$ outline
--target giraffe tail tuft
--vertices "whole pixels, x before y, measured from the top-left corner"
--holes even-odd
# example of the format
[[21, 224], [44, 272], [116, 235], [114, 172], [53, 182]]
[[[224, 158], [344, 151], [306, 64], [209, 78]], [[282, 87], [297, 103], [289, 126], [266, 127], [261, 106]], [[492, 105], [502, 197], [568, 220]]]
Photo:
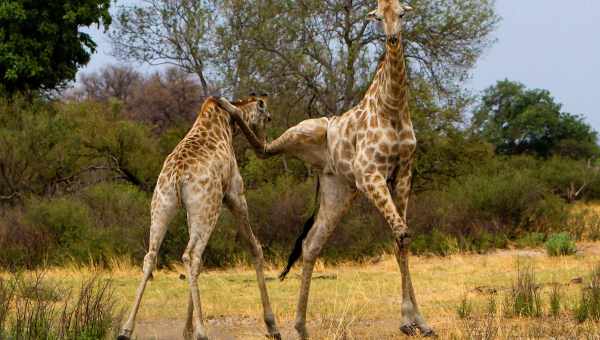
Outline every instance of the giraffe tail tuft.
[[293, 249], [291, 253], [288, 258], [288, 262], [286, 266], [279, 276], [279, 281], [284, 281], [287, 275], [290, 271], [293, 266], [298, 260], [302, 254], [302, 248], [304, 239], [305, 239], [313, 226], [315, 222], [315, 218], [318, 211], [318, 203], [320, 183], [319, 178], [317, 178], [317, 187], [315, 201], [315, 208], [312, 214], [309, 218], [305, 223], [302, 232], [299, 236], [296, 241]]

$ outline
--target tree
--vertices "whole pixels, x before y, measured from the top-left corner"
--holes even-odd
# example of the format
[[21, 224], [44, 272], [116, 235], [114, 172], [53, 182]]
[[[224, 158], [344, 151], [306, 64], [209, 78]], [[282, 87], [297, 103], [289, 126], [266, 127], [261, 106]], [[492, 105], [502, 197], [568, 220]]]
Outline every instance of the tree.
[[82, 95], [86, 98], [98, 101], [106, 101], [109, 99], [114, 98], [126, 103], [133, 97], [135, 89], [139, 86], [142, 76], [139, 72], [128, 66], [114, 66], [110, 65], [105, 67], [98, 72], [89, 74], [83, 74], [80, 78]]
[[549, 91], [537, 89], [530, 90], [520, 83], [504, 80], [485, 90], [480, 104], [473, 117], [473, 131], [482, 136], [496, 146], [496, 152], [504, 155], [532, 154], [542, 157], [549, 157], [553, 155], [560, 155], [578, 159], [596, 157], [599, 151], [597, 144], [597, 133], [584, 121], [583, 117], [561, 111], [562, 105], [556, 102]]
[[106, 30], [112, 21], [109, 12], [110, 0], [62, 0], [44, 1], [4, 0], [0, 6], [0, 91], [10, 95], [16, 92], [55, 89], [74, 79], [78, 68], [89, 62], [91, 53], [95, 51], [96, 45], [89, 35], [79, 31], [79, 27], [103, 24]]
[[80, 77], [80, 86], [66, 94], [65, 98], [79, 101], [88, 100], [99, 102], [117, 102], [121, 104], [122, 115], [135, 121], [149, 123], [154, 127], [154, 132], [162, 132], [183, 122], [189, 124], [193, 122], [203, 99], [201, 85], [186, 72], [175, 67], [171, 67], [161, 72], [145, 75], [134, 69], [128, 67], [109, 65], [94, 73], [84, 74]]
[[[340, 114], [357, 103], [369, 84], [383, 48], [383, 36], [378, 25], [366, 21], [366, 15], [377, 3], [371, 0], [344, 0], [262, 1], [228, 0], [220, 8], [225, 21], [217, 31], [217, 39], [221, 54], [217, 56], [226, 84], [232, 84], [231, 92], [238, 95], [257, 88], [278, 94], [288, 104], [280, 108], [283, 112], [295, 110], [311, 115]], [[498, 21], [493, 1], [483, 0], [428, 1], [414, 0], [409, 2], [417, 11], [406, 16], [404, 31], [406, 50], [412, 80], [421, 79], [434, 86], [438, 95], [457, 94], [459, 89], [455, 84], [465, 78], [484, 49], [493, 41], [490, 36]]]
[[212, 48], [210, 38], [214, 27], [213, 6], [209, 0], [143, 0], [141, 5], [124, 6], [120, 8], [117, 17], [116, 27], [110, 34], [115, 54], [122, 59], [140, 61], [153, 65], [171, 64], [181, 68], [188, 73], [196, 74], [200, 79], [205, 97], [210, 94], [209, 85], [206, 75], [207, 69], [211, 59], [211, 52]]

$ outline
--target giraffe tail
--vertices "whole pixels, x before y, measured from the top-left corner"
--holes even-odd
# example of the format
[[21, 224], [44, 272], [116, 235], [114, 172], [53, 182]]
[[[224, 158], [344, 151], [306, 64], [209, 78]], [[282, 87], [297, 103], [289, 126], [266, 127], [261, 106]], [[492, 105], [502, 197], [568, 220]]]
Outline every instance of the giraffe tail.
[[298, 260], [302, 253], [302, 247], [304, 239], [305, 239], [313, 226], [315, 222], [315, 218], [318, 211], [319, 196], [320, 182], [317, 176], [316, 192], [315, 199], [315, 207], [312, 214], [309, 218], [305, 223], [302, 232], [299, 236], [295, 242], [294, 248], [288, 258], [288, 262], [286, 266], [279, 276], [280, 281], [284, 281], [287, 275], [293, 266]]
[[177, 171], [174, 175], [174, 180], [175, 190], [179, 207], [184, 207], [184, 203], [182, 199], [181, 190], [182, 183], [180, 171]]

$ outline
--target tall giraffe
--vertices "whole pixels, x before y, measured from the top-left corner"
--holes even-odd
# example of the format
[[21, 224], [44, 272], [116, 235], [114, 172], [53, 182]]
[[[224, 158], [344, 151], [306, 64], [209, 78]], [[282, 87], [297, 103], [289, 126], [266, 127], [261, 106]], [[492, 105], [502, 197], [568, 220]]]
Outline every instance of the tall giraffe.
[[[242, 130], [260, 155], [266, 157], [284, 153], [295, 156], [312, 165], [317, 171], [320, 184], [318, 212], [314, 223], [309, 223], [296, 243], [287, 267], [281, 275], [282, 280], [301, 253], [303, 260], [303, 273], [295, 324], [299, 336], [303, 339], [309, 338], [306, 326], [306, 313], [311, 277], [316, 259], [338, 223], [347, 211], [358, 192], [363, 193], [382, 214], [393, 233], [396, 243], [396, 257], [401, 271], [403, 292], [401, 332], [415, 336], [417, 327], [423, 336], [432, 336], [436, 334], [420, 314], [410, 276], [408, 261], [409, 232], [406, 222], [406, 213], [410, 190], [412, 164], [416, 147], [416, 140], [409, 110], [408, 85], [401, 26], [403, 16], [413, 8], [401, 5], [398, 0], [378, 0], [378, 8], [368, 14], [368, 19], [382, 22], [386, 37], [386, 51], [374, 77], [372, 84], [359, 104], [339, 117], [312, 119], [306, 120], [291, 128], [274, 141], [265, 145], [252, 135], [252, 130], [242, 126]], [[219, 99], [222, 106], [236, 117], [236, 109], [228, 104], [226, 100]]]
[[[156, 259], [168, 225], [180, 204], [186, 209], [190, 239], [182, 258], [188, 273], [190, 289], [186, 327], [184, 333], [185, 338], [192, 336], [194, 340], [208, 339], [203, 322], [199, 291], [197, 281], [202, 265], [202, 255], [216, 224], [223, 201], [236, 218], [246, 245], [252, 255], [262, 302], [265, 321], [270, 338], [281, 339], [270, 304], [263, 271], [263, 255], [261, 246], [253, 234], [249, 221], [247, 204], [244, 194], [244, 184], [237, 165], [232, 143], [234, 127], [230, 114], [218, 105], [217, 100], [211, 97], [205, 101], [192, 128], [165, 161], [154, 192], [151, 207], [151, 220], [149, 250], [144, 260], [143, 277], [138, 288], [133, 307], [118, 339], [127, 340], [132, 336], [135, 320], [146, 285], [156, 264]], [[253, 134], [264, 136], [266, 122], [272, 120], [266, 105], [266, 96], [253, 96], [233, 104], [240, 110], [236, 116], [238, 124], [242, 122], [247, 130], [249, 125]]]

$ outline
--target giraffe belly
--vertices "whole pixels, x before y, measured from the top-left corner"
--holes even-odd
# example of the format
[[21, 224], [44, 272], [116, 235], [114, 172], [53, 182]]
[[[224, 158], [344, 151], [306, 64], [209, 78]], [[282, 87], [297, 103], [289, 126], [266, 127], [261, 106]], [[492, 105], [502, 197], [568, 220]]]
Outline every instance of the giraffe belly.
[[344, 178], [354, 185], [355, 182], [355, 170], [354, 168], [356, 153], [354, 145], [348, 142], [340, 141], [330, 144], [328, 166], [326, 169], [326, 173], [328, 173], [340, 176]]

